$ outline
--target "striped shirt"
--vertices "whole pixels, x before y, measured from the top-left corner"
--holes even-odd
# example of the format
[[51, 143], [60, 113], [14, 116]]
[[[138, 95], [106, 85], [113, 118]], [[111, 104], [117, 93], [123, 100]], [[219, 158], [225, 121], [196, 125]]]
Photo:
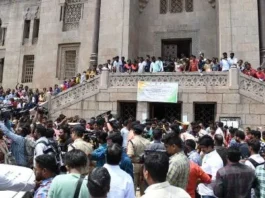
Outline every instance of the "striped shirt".
[[256, 167], [255, 172], [256, 177], [257, 181], [257, 182], [255, 190], [255, 196], [258, 197], [265, 197], [265, 169], [264, 165], [260, 165]]
[[169, 168], [167, 175], [167, 180], [170, 184], [174, 186], [179, 187], [185, 190], [187, 186], [188, 182], [189, 174], [190, 170], [190, 166], [188, 158], [187, 158], [183, 152], [179, 152], [181, 153], [177, 153], [170, 157]]
[[27, 163], [25, 155], [25, 141], [24, 137], [21, 136], [14, 133], [15, 132], [10, 130], [3, 124], [5, 123], [0, 123], [0, 127], [5, 135], [10, 139], [12, 140], [11, 146], [11, 150], [12, 154], [14, 157], [16, 161], [17, 165], [22, 166], [26, 166], [27, 164]]

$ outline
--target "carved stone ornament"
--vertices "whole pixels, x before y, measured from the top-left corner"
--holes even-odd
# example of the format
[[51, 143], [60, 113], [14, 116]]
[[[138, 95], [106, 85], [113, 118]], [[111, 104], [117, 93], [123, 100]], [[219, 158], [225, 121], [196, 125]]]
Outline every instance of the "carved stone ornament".
[[142, 12], [143, 12], [143, 11], [145, 8], [149, 0], [139, 0], [139, 11]]
[[99, 93], [100, 80], [100, 76], [97, 76], [91, 80], [87, 81], [86, 83], [80, 84], [72, 88], [57, 95], [51, 99], [51, 113], [53, 113], [63, 109], [69, 106], [77, 103], [84, 99], [88, 98], [98, 93]]
[[216, 0], [206, 0], [211, 4], [212, 8], [215, 8], [216, 6]]
[[40, 17], [40, 9], [38, 5], [36, 8], [35, 6], [34, 13], [34, 19], [39, 19]]
[[244, 95], [247, 97], [252, 98], [252, 99], [260, 102], [264, 102], [265, 104], [265, 83], [260, 81], [260, 80], [254, 78], [250, 76], [248, 76], [242, 73], [240, 73], [240, 79], [239, 90], [240, 94]]
[[24, 20], [31, 20], [31, 9], [29, 8], [28, 7], [24, 16]]
[[175, 73], [167, 73], [166, 75], [162, 73], [152, 74], [145, 73], [140, 75], [138, 74], [132, 74], [128, 75], [120, 74], [112, 74], [110, 77], [110, 86], [113, 87], [137, 87], [138, 81], [160, 82], [178, 82], [180, 88], [181, 87], [192, 87], [192, 88], [209, 86], [216, 87], [224, 87], [228, 86], [228, 77], [226, 73], [216, 72], [218, 73], [205, 74], [201, 75], [189, 73], [182, 74], [184, 73], [177, 74]]

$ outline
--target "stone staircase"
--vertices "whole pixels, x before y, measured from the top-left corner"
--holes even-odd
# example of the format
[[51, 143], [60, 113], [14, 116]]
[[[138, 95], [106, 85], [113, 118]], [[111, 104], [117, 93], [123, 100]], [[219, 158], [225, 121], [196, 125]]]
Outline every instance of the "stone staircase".
[[[89, 98], [90, 101], [100, 102], [105, 101], [117, 103], [117, 101], [136, 101], [137, 89], [137, 85], [138, 81], [167, 82], [178, 82], [179, 86], [179, 93], [183, 95], [183, 93], [188, 93], [192, 94], [201, 93], [213, 95], [217, 93], [222, 94], [230, 93], [235, 94], [239, 94], [260, 103], [265, 103], [265, 82], [262, 82], [256, 79], [245, 75], [239, 72], [236, 68], [232, 68], [229, 72], [214, 72], [201, 74], [196, 72], [192, 73], [157, 73], [153, 74], [147, 73], [140, 74], [136, 73], [129, 74], [125, 73], [120, 73], [112, 74], [107, 69], [103, 69], [102, 74], [82, 84], [76, 86], [53, 97], [50, 97], [48, 101], [48, 106], [50, 114], [53, 117], [63, 110]], [[116, 95], [113, 100], [104, 100], [111, 94]], [[83, 105], [80, 105], [76, 108], [83, 109]], [[132, 94], [124, 96], [125, 92]], [[112, 109], [113, 110], [117, 111], [117, 107]], [[99, 114], [99, 111], [95, 112]]]

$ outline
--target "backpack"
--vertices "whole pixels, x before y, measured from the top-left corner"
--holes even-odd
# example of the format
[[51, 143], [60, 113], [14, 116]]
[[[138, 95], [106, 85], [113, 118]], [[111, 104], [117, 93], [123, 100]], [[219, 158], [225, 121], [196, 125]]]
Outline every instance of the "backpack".
[[252, 163], [252, 164], [256, 169], [257, 166], [265, 164], [265, 162], [261, 163], [256, 162], [254, 159], [250, 158], [248, 158], [248, 161]]
[[43, 144], [47, 147], [43, 152], [45, 154], [54, 155], [56, 160], [57, 164], [59, 167], [60, 168], [64, 165], [63, 162], [62, 158], [62, 154], [61, 150], [56, 141], [48, 140], [48, 144], [46, 141], [41, 141], [36, 144], [37, 145], [42, 143]]

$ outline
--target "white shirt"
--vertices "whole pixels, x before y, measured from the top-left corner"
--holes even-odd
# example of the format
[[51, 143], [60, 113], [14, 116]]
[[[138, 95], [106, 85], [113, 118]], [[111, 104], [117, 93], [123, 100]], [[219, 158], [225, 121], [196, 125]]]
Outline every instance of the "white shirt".
[[81, 76], [80, 83], [84, 83], [86, 79], [86, 74], [83, 73]]
[[236, 60], [238, 59], [234, 57], [232, 60], [229, 56], [228, 61], [228, 62], [231, 68], [232, 65], [237, 65], [238, 60]]
[[182, 189], [181, 188], [170, 185], [169, 182], [166, 181], [166, 182], [154, 184], [149, 186], [145, 191], [145, 195], [142, 196], [142, 198], [190, 198], [190, 196], [187, 192]]
[[[259, 163], [264, 163], [264, 158], [259, 155], [261, 154], [253, 154], [255, 155], [250, 155], [252, 156], [248, 157], [254, 160], [258, 163], [261, 164]], [[252, 163], [248, 160], [246, 160], [245, 162], [245, 166], [246, 165], [253, 169], [254, 171], [255, 169], [255, 168]]]
[[0, 164], [0, 191], [17, 191], [15, 192], [24, 191], [30, 191], [34, 189], [35, 185], [35, 175], [32, 169], [24, 167], [18, 166], [8, 165], [4, 164]]
[[202, 161], [202, 165], [201, 167], [204, 172], [212, 176], [212, 180], [210, 184], [206, 184], [202, 183], [198, 185], [198, 193], [202, 196], [214, 196], [213, 187], [215, 183], [216, 178], [216, 174], [219, 169], [223, 167], [223, 162], [219, 154], [215, 150], [205, 155]]
[[107, 198], [135, 198], [135, 193], [133, 180], [132, 180], [131, 176], [124, 171], [120, 169], [119, 165], [115, 165], [115, 166], [107, 164], [104, 165], [104, 166], [108, 171], [111, 177], [110, 190], [107, 196]]
[[46, 142], [48, 144], [49, 141], [48, 140], [46, 137], [42, 137], [40, 138], [36, 141], [36, 145], [34, 151], [34, 168], [35, 166], [35, 158], [40, 155], [44, 154], [43, 151], [47, 149], [47, 146], [43, 143], [39, 143], [42, 142]]
[[123, 148], [127, 148], [127, 142], [129, 131], [125, 126], [124, 129], [123, 127], [121, 131], [121, 135], [123, 138], [123, 142], [122, 146]]
[[144, 71], [144, 62], [140, 63], [138, 65], [138, 73], [143, 73]]
[[229, 60], [223, 59], [222, 59], [220, 63], [221, 67], [222, 67], [222, 71], [228, 71], [230, 69], [230, 65], [228, 61]]
[[215, 135], [218, 134], [222, 135], [224, 139], [224, 134], [221, 128], [219, 127], [218, 127], [215, 133]]
[[117, 68], [115, 69], [119, 69], [120, 64], [119, 63], [118, 61], [114, 61], [113, 66]]

